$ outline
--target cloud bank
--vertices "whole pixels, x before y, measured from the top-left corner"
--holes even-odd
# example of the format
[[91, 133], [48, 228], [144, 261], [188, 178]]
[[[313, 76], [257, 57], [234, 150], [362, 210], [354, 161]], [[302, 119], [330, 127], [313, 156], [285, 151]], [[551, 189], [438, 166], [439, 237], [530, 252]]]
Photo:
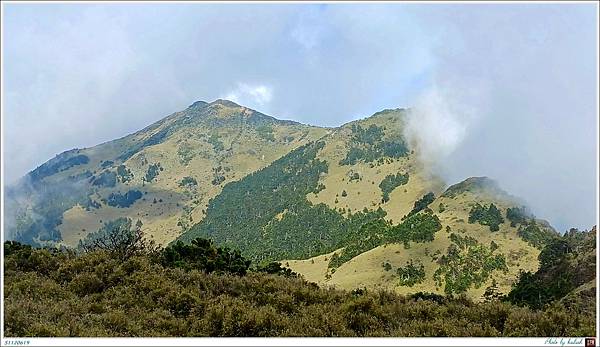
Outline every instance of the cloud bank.
[[137, 130], [200, 99], [208, 101], [225, 97], [278, 117], [317, 125], [334, 126], [369, 115], [384, 108], [412, 107], [407, 136], [422, 149], [424, 159], [451, 184], [470, 176], [483, 175], [496, 179], [504, 189], [527, 200], [536, 214], [549, 219], [560, 229], [572, 226], [588, 228], [595, 223], [597, 97], [597, 6], [593, 4], [265, 4], [180, 4], [4, 4], [3, 85], [5, 182], [11, 182], [58, 153], [71, 148], [92, 146]]

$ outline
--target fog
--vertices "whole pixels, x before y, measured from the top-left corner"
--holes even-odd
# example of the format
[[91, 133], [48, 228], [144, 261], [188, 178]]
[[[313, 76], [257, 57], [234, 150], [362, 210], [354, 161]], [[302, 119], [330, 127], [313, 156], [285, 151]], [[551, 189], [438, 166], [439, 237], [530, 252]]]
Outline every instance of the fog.
[[548, 220], [561, 231], [569, 227], [589, 228], [596, 223], [597, 111], [597, 6], [593, 4], [375, 4], [265, 4], [3, 4], [3, 142], [4, 182], [9, 184], [63, 150], [92, 146], [131, 133], [198, 100], [227, 98], [277, 117], [323, 126], [336, 126], [386, 108], [411, 107], [406, 135], [418, 146], [429, 169], [451, 184], [470, 176], [487, 176], [497, 180], [502, 188], [526, 200], [535, 214]]

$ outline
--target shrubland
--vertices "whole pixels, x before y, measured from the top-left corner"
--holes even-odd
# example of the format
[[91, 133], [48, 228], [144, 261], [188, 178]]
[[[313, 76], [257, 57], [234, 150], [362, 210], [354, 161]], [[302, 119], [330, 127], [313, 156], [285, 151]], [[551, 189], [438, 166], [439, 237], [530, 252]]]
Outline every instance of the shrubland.
[[[160, 250], [140, 233], [140, 224], [128, 221], [97, 236], [104, 241], [83, 245], [80, 250], [64, 249], [40, 249], [14, 242], [4, 243], [4, 284], [5, 314], [4, 327], [6, 336], [281, 336], [592, 336], [595, 330], [594, 301], [583, 302], [593, 309], [583, 309], [575, 299], [565, 305], [565, 290], [552, 290], [543, 302], [528, 301], [529, 296], [519, 296], [525, 283], [519, 282], [508, 296], [492, 295], [492, 287], [483, 302], [474, 302], [461, 295], [442, 295], [421, 293], [405, 296], [386, 291], [357, 290], [349, 291], [318, 287], [277, 263], [253, 265], [239, 252], [215, 245], [212, 241], [198, 238], [189, 245], [177, 243]], [[561, 283], [560, 276], [570, 271], [569, 289], [589, 280], [594, 275], [595, 263], [586, 263], [595, 259], [595, 229], [593, 233], [574, 231], [544, 248], [540, 255], [541, 269], [533, 275], [536, 286], [554, 288], [553, 283]], [[409, 264], [404, 270], [407, 278], [420, 278], [419, 266]], [[459, 248], [477, 247], [471, 240], [454, 238]]]

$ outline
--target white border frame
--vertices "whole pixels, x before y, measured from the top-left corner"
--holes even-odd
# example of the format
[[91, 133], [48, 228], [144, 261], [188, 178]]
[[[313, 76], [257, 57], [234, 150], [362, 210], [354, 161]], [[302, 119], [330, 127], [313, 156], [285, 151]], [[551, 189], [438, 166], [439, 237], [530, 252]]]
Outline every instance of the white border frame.
[[[554, 337], [506, 338], [465, 337], [453, 338], [278, 338], [256, 338], [252, 337], [240, 338], [120, 338], [4, 338], [4, 256], [2, 247], [1, 272], [2, 279], [1, 298], [1, 325], [0, 329], [2, 346], [163, 346], [167, 345], [192, 346], [359, 346], [500, 346], [584, 346], [585, 338]], [[131, 3], [177, 3], [240, 4], [244, 3], [263, 4], [333, 3], [338, 4], [346, 3], [359, 4], [368, 1], [202, 1], [190, 1], [3, 1], [0, 5], [0, 18], [4, 18], [4, 4], [27, 4], [58, 3], [67, 4], [107, 3], [112, 4]], [[479, 4], [515, 4], [532, 3], [541, 4], [548, 3], [568, 4], [595, 3], [597, 15], [596, 37], [597, 41], [596, 63], [598, 68], [599, 50], [598, 39], [600, 35], [598, 10], [600, 5], [593, 1], [369, 1], [369, 3], [391, 3], [450, 4], [470, 3]], [[4, 244], [4, 158], [3, 154], [4, 142], [3, 132], [4, 128], [4, 60], [0, 57], [0, 95], [1, 99], [0, 130], [0, 241]], [[599, 347], [600, 297], [597, 292], [596, 299], [596, 342]], [[600, 152], [600, 146], [598, 130], [599, 122], [599, 106], [597, 97], [596, 102], [596, 161]], [[596, 236], [596, 289], [600, 287], [598, 260], [600, 241]], [[599, 169], [596, 165], [596, 209], [600, 207]], [[4, 47], [4, 26], [2, 21], [0, 30], [1, 51]], [[598, 95], [600, 83], [597, 76], [596, 89]], [[600, 223], [597, 210], [596, 219], [596, 227]]]

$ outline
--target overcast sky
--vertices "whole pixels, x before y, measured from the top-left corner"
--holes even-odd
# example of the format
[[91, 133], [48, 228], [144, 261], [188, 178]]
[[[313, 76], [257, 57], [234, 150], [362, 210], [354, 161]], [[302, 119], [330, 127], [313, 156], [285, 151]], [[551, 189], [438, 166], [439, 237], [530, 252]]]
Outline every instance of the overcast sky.
[[413, 107], [406, 135], [420, 148], [432, 171], [443, 176], [451, 184], [470, 176], [483, 175], [496, 179], [504, 189], [526, 200], [538, 216], [548, 219], [561, 230], [570, 226], [588, 228], [595, 223], [596, 200], [597, 74], [597, 7], [593, 4], [375, 4], [258, 4], [3, 4], [3, 127], [5, 181], [10, 183], [63, 150], [92, 146], [131, 133], [198, 100], [227, 98], [276, 117], [325, 126], [336, 126], [386, 108]]

